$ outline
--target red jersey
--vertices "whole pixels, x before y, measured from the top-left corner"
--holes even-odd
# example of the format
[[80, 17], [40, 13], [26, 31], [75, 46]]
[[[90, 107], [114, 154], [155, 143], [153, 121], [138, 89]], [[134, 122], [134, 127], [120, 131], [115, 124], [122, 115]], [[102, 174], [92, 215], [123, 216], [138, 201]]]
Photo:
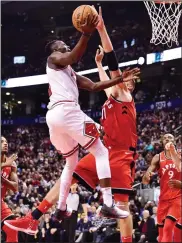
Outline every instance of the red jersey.
[[[12, 168], [13, 167], [4, 167], [1, 171], [1, 176], [6, 179], [9, 179], [11, 174]], [[7, 189], [7, 187], [5, 185], [4, 186], [2, 181], [1, 188], [1, 197], [3, 200], [6, 195]]]
[[171, 188], [169, 187], [168, 183], [170, 179], [176, 180], [180, 180], [181, 182], [181, 172], [178, 172], [172, 159], [166, 157], [165, 153], [164, 151], [159, 154], [160, 162], [160, 167], [158, 171], [158, 172], [160, 179], [160, 200], [166, 200], [173, 199], [179, 197], [181, 197], [181, 189]]
[[128, 150], [131, 147], [136, 148], [137, 142], [136, 120], [136, 111], [135, 104], [133, 100], [130, 102], [124, 102], [116, 100], [112, 95], [108, 99], [103, 106], [102, 112], [101, 125], [103, 126], [105, 134], [104, 137], [104, 142], [106, 146], [111, 148], [113, 147], [124, 150]]

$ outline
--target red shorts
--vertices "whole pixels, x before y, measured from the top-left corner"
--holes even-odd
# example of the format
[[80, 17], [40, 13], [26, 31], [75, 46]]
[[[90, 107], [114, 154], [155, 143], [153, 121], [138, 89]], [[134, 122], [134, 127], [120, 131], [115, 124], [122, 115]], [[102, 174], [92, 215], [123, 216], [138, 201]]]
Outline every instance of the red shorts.
[[12, 211], [11, 210], [6, 203], [2, 200], [1, 201], [1, 223], [3, 221], [10, 216], [13, 215]]
[[[109, 150], [109, 159], [111, 171], [111, 181], [112, 191], [114, 195], [114, 199], [117, 201], [128, 201], [129, 197], [129, 195], [133, 193], [132, 185], [134, 180], [135, 168], [135, 163], [133, 159], [133, 152], [129, 151], [114, 151]], [[95, 157], [91, 154], [89, 154], [80, 160], [75, 170], [73, 177], [77, 180], [83, 185], [89, 189], [92, 190], [99, 184], [99, 180], [97, 174], [96, 168]]]
[[163, 225], [164, 224], [164, 220], [167, 218], [171, 219], [173, 221], [177, 221], [181, 216], [182, 208], [181, 197], [177, 197], [177, 198], [169, 200], [159, 200], [158, 208], [157, 213], [157, 222], [159, 225]]

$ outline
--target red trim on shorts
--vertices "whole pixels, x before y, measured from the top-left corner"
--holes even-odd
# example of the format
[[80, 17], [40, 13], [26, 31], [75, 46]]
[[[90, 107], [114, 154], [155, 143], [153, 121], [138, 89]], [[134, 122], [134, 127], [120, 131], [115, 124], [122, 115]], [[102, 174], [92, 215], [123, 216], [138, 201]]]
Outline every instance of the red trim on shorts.
[[85, 149], [86, 150], [90, 148], [94, 143], [95, 141], [96, 143], [96, 141], [99, 137], [95, 138], [92, 138], [86, 145], [82, 146], [84, 150]]
[[[84, 130], [83, 132], [84, 136], [91, 138], [87, 144], [83, 146], [82, 147], [86, 150], [91, 147], [94, 142], [100, 137], [100, 134], [96, 125], [93, 121], [85, 121], [84, 124]], [[92, 135], [90, 135], [88, 134], [86, 130], [88, 124], [90, 124], [94, 126], [93, 128], [97, 129], [94, 131], [94, 135], [91, 130], [89, 133]]]
[[[79, 145], [77, 145], [77, 146], [72, 149], [72, 150], [67, 153], [61, 153], [64, 158], [70, 157], [72, 155], [79, 149]], [[59, 150], [59, 152], [60, 152], [60, 151]]]
[[58, 103], [70, 102], [74, 102], [76, 101], [66, 100], [62, 100], [58, 101], [52, 105], [56, 105]]

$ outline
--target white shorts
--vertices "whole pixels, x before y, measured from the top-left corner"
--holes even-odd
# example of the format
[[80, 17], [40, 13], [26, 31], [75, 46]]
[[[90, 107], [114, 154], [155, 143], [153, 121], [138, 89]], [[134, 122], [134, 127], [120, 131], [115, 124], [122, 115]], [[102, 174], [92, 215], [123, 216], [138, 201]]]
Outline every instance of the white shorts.
[[64, 157], [68, 157], [72, 155], [79, 147], [79, 143], [84, 149], [88, 149], [96, 140], [100, 135], [95, 122], [82, 111], [81, 110], [79, 105], [73, 102], [67, 102], [65, 103], [61, 103], [48, 111], [46, 115], [46, 121], [49, 128], [50, 138], [51, 142], [55, 147]]

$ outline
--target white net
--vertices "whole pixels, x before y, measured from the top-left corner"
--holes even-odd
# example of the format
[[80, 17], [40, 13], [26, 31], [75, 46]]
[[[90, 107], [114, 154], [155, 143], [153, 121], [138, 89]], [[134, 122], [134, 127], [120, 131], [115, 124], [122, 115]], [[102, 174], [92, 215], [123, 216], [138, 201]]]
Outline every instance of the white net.
[[181, 11], [182, 1], [175, 2], [173, 1], [161, 1], [163, 2], [156, 1], [158, 2], [152, 1], [144, 1], [144, 3], [148, 11], [148, 13], [150, 17], [152, 25], [152, 37], [150, 42], [156, 45], [161, 44], [167, 44], [170, 48], [175, 42], [177, 46], [178, 44], [179, 46], [178, 39], [178, 31], [179, 21], [181, 16], [182, 10]]

